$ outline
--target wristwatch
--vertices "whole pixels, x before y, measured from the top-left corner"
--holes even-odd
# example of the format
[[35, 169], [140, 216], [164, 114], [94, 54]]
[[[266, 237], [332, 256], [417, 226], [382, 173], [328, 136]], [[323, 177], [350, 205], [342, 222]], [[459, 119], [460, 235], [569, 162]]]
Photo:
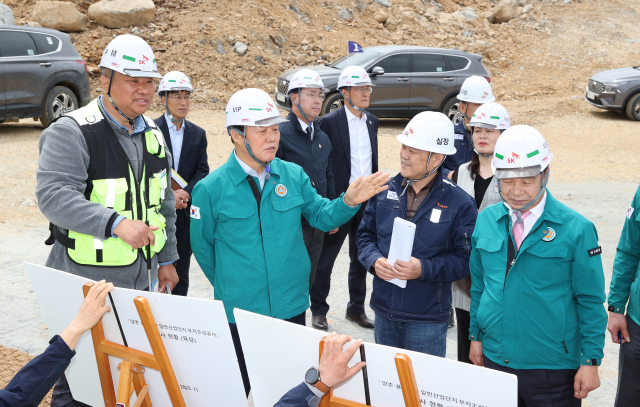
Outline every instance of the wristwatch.
[[322, 392], [325, 393], [329, 392], [330, 388], [323, 383], [320, 378], [320, 372], [317, 367], [312, 367], [305, 373], [305, 381], [306, 383], [315, 387]]

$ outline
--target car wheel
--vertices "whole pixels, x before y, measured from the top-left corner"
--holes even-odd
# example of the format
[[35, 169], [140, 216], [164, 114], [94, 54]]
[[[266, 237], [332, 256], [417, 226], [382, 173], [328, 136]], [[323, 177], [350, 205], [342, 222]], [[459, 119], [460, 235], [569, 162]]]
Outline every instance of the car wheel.
[[336, 92], [329, 95], [325, 100], [321, 110], [321, 117], [328, 113], [335, 110], [342, 108], [344, 104], [343, 96], [339, 93]]
[[61, 86], [56, 86], [50, 91], [45, 100], [44, 113], [40, 120], [45, 128], [49, 126], [51, 122], [59, 117], [76, 109], [79, 107], [77, 99], [73, 92], [68, 88]]
[[636, 121], [640, 121], [640, 93], [638, 93], [632, 96], [631, 96], [627, 103], [626, 108], [626, 113], [629, 118]]
[[445, 104], [443, 109], [443, 113], [448, 116], [451, 121], [455, 124], [459, 123], [463, 119], [463, 115], [460, 113], [459, 106], [459, 100], [455, 97], [451, 97]]

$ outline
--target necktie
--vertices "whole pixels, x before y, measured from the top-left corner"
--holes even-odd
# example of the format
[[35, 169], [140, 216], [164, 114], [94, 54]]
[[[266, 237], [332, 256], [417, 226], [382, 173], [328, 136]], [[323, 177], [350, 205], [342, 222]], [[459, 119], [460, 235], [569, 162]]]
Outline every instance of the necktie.
[[519, 251], [521, 244], [523, 240], [524, 224], [524, 220], [532, 213], [529, 211], [522, 211], [521, 214], [522, 220], [523, 218], [523, 223], [514, 223], [513, 228], [513, 235], [516, 245], [517, 250]]
[[309, 137], [312, 142], [313, 140], [312, 129], [311, 127], [307, 127], [306, 132]]

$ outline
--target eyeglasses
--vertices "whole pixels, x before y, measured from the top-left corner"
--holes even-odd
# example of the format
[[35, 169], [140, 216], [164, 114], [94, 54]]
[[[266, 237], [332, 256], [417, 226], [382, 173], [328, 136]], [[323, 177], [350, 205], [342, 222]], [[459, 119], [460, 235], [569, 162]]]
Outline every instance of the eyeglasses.
[[352, 89], [356, 91], [358, 94], [362, 95], [367, 94], [365, 93], [371, 94], [373, 90], [372, 87], [368, 86], [363, 86], [365, 87], [352, 87]]
[[323, 93], [319, 92], [310, 92], [308, 93], [306, 92], [302, 94], [306, 97], [323, 100], [325, 99], [325, 95]]
[[171, 95], [168, 97], [176, 101], [180, 101], [184, 100], [186, 101], [190, 101], [191, 97], [190, 95], [180, 96], [182, 95]]

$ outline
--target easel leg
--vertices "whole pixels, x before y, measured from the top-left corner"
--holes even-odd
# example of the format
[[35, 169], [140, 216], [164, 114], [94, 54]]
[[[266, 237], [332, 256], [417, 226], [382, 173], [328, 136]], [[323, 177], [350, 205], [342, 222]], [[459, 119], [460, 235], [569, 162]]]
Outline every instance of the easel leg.
[[122, 404], [125, 406], [129, 405], [131, 399], [133, 379], [133, 374], [131, 370], [132, 363], [124, 361], [120, 365], [120, 375], [117, 395], [116, 398], [116, 404]]
[[406, 355], [399, 353], [395, 357], [395, 362], [401, 385], [404, 399], [406, 407], [421, 407], [420, 399], [414, 372], [412, 365], [411, 359]]
[[141, 406], [142, 407], [152, 407], [151, 401], [148, 392], [144, 390], [147, 386], [144, 376], [144, 368], [137, 364], [133, 366], [139, 370], [134, 372], [133, 377], [133, 383], [138, 399], [133, 407]]

